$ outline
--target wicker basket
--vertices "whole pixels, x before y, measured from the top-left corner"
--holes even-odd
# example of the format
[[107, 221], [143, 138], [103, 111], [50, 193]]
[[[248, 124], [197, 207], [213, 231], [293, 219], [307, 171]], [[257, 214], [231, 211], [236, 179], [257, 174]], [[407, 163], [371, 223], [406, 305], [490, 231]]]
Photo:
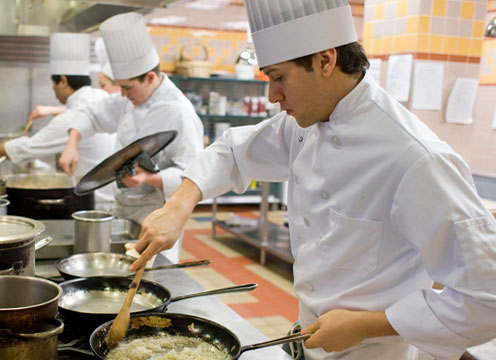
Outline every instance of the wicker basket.
[[187, 46], [183, 46], [180, 51], [178, 59], [176, 62], [175, 73], [179, 75], [191, 77], [196, 77], [207, 78], [210, 76], [211, 66], [210, 62], [208, 62], [208, 52], [206, 46], [199, 44], [193, 46], [198, 46], [202, 48], [204, 53], [204, 60], [199, 60], [187, 59], [184, 54], [185, 49], [186, 50]]

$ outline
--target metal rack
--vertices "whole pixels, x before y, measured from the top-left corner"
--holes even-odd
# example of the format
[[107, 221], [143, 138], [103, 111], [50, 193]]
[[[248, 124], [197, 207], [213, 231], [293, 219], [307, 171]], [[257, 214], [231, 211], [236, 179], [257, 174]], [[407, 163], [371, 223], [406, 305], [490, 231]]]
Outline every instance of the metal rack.
[[260, 249], [260, 264], [264, 265], [266, 262], [266, 257], [267, 253], [271, 254], [289, 263], [295, 262], [291, 253], [289, 232], [288, 228], [271, 223], [268, 220], [269, 202], [270, 184], [266, 182], [260, 182], [261, 191], [260, 216], [256, 225], [243, 226], [231, 225], [224, 221], [216, 219], [217, 209], [217, 202], [214, 197], [212, 207], [212, 236], [216, 238], [216, 226], [236, 236], [247, 243]]

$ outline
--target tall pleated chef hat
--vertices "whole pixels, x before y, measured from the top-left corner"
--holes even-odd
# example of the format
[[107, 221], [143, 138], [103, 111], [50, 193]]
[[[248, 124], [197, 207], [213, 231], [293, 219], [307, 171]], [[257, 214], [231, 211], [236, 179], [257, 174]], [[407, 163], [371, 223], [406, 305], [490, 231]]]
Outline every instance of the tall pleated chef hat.
[[357, 37], [354, 25], [351, 9], [346, 0], [245, 0], [246, 8], [258, 63], [260, 67], [264, 67], [312, 54], [328, 49], [348, 44], [357, 41]]
[[147, 29], [142, 15], [140, 14], [131, 12], [117, 15], [110, 18], [103, 22], [100, 26], [100, 31], [104, 41], [113, 75], [116, 80], [127, 80], [141, 75], [153, 69], [159, 64], [160, 60]]
[[114, 79], [110, 64], [103, 39], [100, 36], [95, 42], [95, 52], [98, 59], [101, 70], [101, 72], [105, 74], [106, 76], [112, 80]]
[[50, 71], [52, 75], [83, 76], [90, 76], [90, 38], [89, 34], [69, 33], [52, 33], [50, 37]]

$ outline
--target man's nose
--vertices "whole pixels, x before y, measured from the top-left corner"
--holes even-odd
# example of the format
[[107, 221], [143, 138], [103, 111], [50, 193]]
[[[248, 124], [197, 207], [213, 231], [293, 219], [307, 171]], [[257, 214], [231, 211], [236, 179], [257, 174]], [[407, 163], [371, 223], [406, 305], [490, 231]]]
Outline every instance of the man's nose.
[[269, 81], [268, 90], [268, 100], [272, 103], [280, 102], [283, 98], [284, 97], [282, 92], [280, 88], [276, 85], [272, 84]]

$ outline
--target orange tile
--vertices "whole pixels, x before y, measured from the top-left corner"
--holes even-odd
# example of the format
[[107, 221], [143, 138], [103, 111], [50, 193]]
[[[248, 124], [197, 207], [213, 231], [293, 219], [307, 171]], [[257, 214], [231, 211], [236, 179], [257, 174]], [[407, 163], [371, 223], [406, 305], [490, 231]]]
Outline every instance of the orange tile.
[[430, 22], [431, 18], [428, 16], [419, 16], [419, 29], [418, 29], [420, 33], [429, 33], [430, 29]]
[[429, 52], [434, 53], [441, 53], [443, 48], [443, 45], [444, 37], [439, 35], [429, 35]]
[[368, 23], [364, 23], [363, 28], [363, 38], [366, 39], [371, 38], [373, 33], [372, 31], [373, 29], [373, 24], [370, 22], [366, 22]]
[[474, 21], [473, 26], [472, 36], [475, 38], [483, 38], [484, 34], [485, 24], [483, 21]]
[[446, 10], [446, 0], [433, 0], [433, 10], [432, 15], [437, 16], [445, 16]]
[[383, 20], [385, 17], [385, 4], [383, 3], [379, 3], [375, 5], [374, 18], [374, 20]]
[[462, 1], [461, 6], [461, 18], [464, 19], [473, 19], [475, 10], [475, 3], [472, 1]]
[[420, 34], [418, 37], [418, 51], [423, 52], [428, 52], [429, 50], [429, 36], [425, 34]]
[[457, 42], [458, 38], [455, 37], [445, 36], [443, 46], [442, 53], [447, 54], [455, 54], [456, 52], [457, 46]]
[[419, 17], [417, 16], [409, 16], [408, 18], [407, 16], [406, 27], [406, 33], [410, 34], [415, 33], [417, 33], [419, 30]]
[[482, 40], [473, 39], [472, 38], [471, 43], [470, 55], [476, 57], [480, 57], [482, 53], [482, 49], [484, 41]]
[[407, 16], [407, 1], [405, 0], [399, 0], [396, 7], [396, 16], [398, 17], [402, 17]]
[[471, 55], [471, 39], [467, 38], [458, 38], [457, 47], [455, 54], [458, 55], [468, 56]]

